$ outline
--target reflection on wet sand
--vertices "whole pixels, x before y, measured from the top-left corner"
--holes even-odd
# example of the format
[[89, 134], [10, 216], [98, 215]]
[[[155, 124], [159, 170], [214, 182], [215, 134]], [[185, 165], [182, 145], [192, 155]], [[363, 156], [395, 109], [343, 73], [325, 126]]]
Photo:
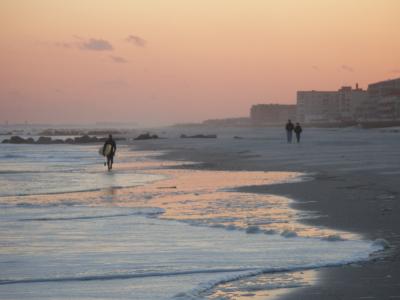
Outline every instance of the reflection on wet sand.
[[[20, 197], [7, 197], [3, 203], [21, 204], [25, 203], [50, 204], [54, 203], [69, 205], [76, 204], [94, 206], [145, 207], [159, 207], [166, 211], [159, 218], [185, 221], [193, 225], [205, 225], [215, 227], [224, 227], [230, 230], [245, 230], [250, 233], [282, 234], [289, 237], [297, 236], [312, 237], [328, 237], [338, 233], [329, 229], [310, 227], [300, 222], [305, 217], [311, 217], [309, 213], [307, 215], [290, 207], [291, 199], [276, 195], [236, 192], [235, 189], [242, 186], [251, 186], [286, 183], [301, 180], [303, 174], [292, 172], [209, 171], [203, 170], [169, 169], [164, 167], [178, 165], [180, 162], [161, 162], [153, 160], [148, 162], [129, 163], [113, 172], [125, 172], [129, 169], [137, 174], [141, 172], [147, 174], [163, 175], [166, 179], [139, 186], [126, 188], [117, 188], [112, 185], [113, 179], [112, 173], [109, 176], [111, 185], [99, 191], [94, 191], [83, 193], [76, 193], [28, 196]], [[341, 233], [341, 237], [350, 237], [349, 233]]]
[[[339, 233], [330, 229], [311, 227], [301, 223], [302, 218], [311, 216], [290, 208], [291, 199], [278, 195], [235, 192], [238, 187], [277, 184], [294, 182], [302, 179], [303, 174], [291, 172], [208, 171], [200, 170], [174, 169], [181, 162], [163, 162], [155, 160], [147, 161], [140, 160], [117, 165], [115, 170], [107, 175], [110, 183], [102, 189], [98, 191], [44, 195], [37, 195], [1, 198], [1, 203], [10, 205], [30, 205], [34, 203], [40, 205], [80, 205], [110, 207], [154, 207], [161, 208], [165, 213], [156, 216], [162, 219], [170, 219], [182, 221], [194, 225], [226, 228], [228, 230], [244, 230], [248, 233], [281, 234], [287, 237], [301, 236], [306, 237], [328, 237]], [[300, 287], [315, 281], [315, 272], [311, 271], [276, 274], [265, 274], [220, 285], [210, 291], [205, 296], [209, 299], [255, 299], [272, 299], [289, 291], [288, 287]], [[120, 172], [130, 172], [147, 174], [162, 175], [165, 179], [156, 181], [139, 186], [124, 188], [114, 187], [113, 174]], [[349, 233], [340, 233], [341, 237], [351, 237]]]

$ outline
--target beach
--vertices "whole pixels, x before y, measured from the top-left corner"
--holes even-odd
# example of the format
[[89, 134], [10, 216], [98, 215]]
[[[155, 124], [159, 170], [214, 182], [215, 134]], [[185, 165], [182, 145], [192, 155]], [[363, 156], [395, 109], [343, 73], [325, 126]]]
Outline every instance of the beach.
[[[0, 296], [6, 299], [111, 299], [363, 299], [395, 299], [398, 295], [398, 197], [399, 189], [396, 178], [400, 164], [396, 151], [399, 147], [397, 130], [325, 129], [308, 129], [301, 144], [287, 144], [283, 132], [279, 128], [237, 129], [213, 130], [218, 138], [198, 139], [180, 138], [181, 130], [168, 128], [162, 130], [161, 139], [123, 142], [119, 145], [115, 168], [112, 172], [105, 171], [95, 145], [14, 145], [3, 146], [3, 186], [1, 198], [2, 213], [0, 217], [2, 249], [0, 256], [3, 272], [0, 281]], [[182, 132], [189, 135], [199, 133], [192, 129]]]
[[317, 271], [317, 279], [310, 286], [293, 289], [290, 293], [284, 292], [280, 299], [393, 299], [400, 298], [400, 260], [398, 247], [400, 242], [399, 219], [400, 207], [399, 203], [400, 187], [398, 183], [398, 175], [400, 171], [400, 160], [398, 154], [400, 142], [398, 129], [383, 129], [363, 130], [353, 128], [349, 129], [306, 129], [301, 145], [285, 143], [283, 131], [265, 130], [242, 132], [247, 138], [233, 140], [228, 138], [241, 133], [234, 130], [225, 132], [225, 142], [211, 141], [182, 141], [169, 146], [167, 141], [153, 141], [144, 143], [139, 146], [144, 148], [173, 149], [166, 157], [171, 158], [203, 162], [199, 167], [210, 169], [237, 170], [288, 170], [308, 173], [312, 176], [312, 180], [295, 183], [264, 186], [247, 187], [240, 189], [248, 192], [284, 195], [296, 200], [290, 206], [303, 211], [315, 212], [319, 216], [301, 220], [303, 223], [353, 232], [369, 239], [385, 239], [390, 246], [385, 252], [364, 263], [335, 267], [324, 268]]
[[102, 1], [2, 0], [0, 4], [1, 33], [0, 69], [0, 300], [340, 300], [400, 299], [400, 59], [399, 18], [400, 0], [299, 1], [181, 1]]

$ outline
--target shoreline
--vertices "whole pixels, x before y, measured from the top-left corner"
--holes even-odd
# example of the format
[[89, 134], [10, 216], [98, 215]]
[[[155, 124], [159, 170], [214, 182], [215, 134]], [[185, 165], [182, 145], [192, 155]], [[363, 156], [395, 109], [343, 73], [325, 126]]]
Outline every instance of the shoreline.
[[[239, 188], [240, 192], [271, 194], [288, 197], [295, 200], [291, 205], [294, 209], [307, 212], [317, 212], [319, 217], [300, 220], [305, 224], [324, 227], [356, 233], [370, 240], [383, 239], [389, 242], [391, 248], [382, 255], [375, 257], [364, 263], [317, 269], [318, 280], [312, 285], [295, 289], [278, 298], [283, 300], [306, 299], [357, 299], [365, 297], [372, 299], [391, 299], [400, 298], [400, 253], [398, 249], [400, 244], [400, 219], [396, 216], [400, 215], [400, 205], [396, 200], [400, 194], [400, 189], [396, 176], [397, 172], [389, 169], [381, 172], [376, 172], [374, 168], [381, 169], [376, 162], [360, 162], [365, 165], [365, 169], [360, 171], [356, 167], [339, 169], [329, 169], [321, 163], [310, 167], [303, 163], [289, 164], [285, 161], [275, 160], [264, 160], [261, 165], [259, 155], [252, 153], [250, 145], [250, 151], [238, 151], [215, 148], [210, 149], [185, 145], [173, 145], [169, 142], [150, 141], [150, 143], [134, 144], [136, 148], [150, 150], [170, 150], [161, 158], [168, 160], [184, 160], [198, 162], [202, 164], [180, 166], [186, 169], [222, 170], [273, 171], [292, 171], [313, 174], [313, 179], [294, 183], [245, 187]], [[396, 160], [392, 167], [397, 168], [399, 164]], [[264, 170], [267, 164], [269, 170]], [[392, 171], [394, 175], [390, 176]]]
[[[127, 172], [133, 174], [147, 166], [150, 174], [168, 175], [164, 179], [141, 186], [122, 189], [107, 188], [99, 191], [69, 193], [67, 200], [64, 193], [58, 197], [53, 194], [17, 198], [23, 202], [13, 204], [16, 213], [22, 213], [21, 217], [16, 218], [17, 222], [33, 222], [37, 225], [51, 222], [62, 226], [56, 232], [64, 233], [63, 228], [66, 221], [77, 226], [77, 222], [104, 222], [117, 223], [123, 220], [131, 219], [128, 215], [136, 213], [116, 208], [140, 208], [138, 214], [142, 214], [148, 208], [152, 208], [146, 214], [161, 221], [170, 219], [184, 223], [193, 225], [195, 230], [201, 230], [202, 224], [208, 227], [221, 227], [220, 231], [205, 229], [212, 237], [214, 233], [221, 234], [217, 241], [223, 241], [230, 231], [239, 229], [239, 233], [229, 233], [238, 240], [232, 245], [220, 247], [224, 250], [235, 249], [235, 245], [241, 244], [244, 253], [234, 258], [234, 264], [244, 258], [251, 264], [259, 252], [263, 255], [256, 263], [256, 273], [249, 273], [222, 279], [224, 285], [232, 281], [232, 287], [237, 289], [230, 295], [243, 300], [252, 297], [259, 299], [270, 298], [273, 293], [283, 293], [282, 289], [273, 289], [277, 286], [300, 286], [307, 283], [313, 276], [313, 269], [322, 266], [314, 258], [321, 257], [325, 266], [339, 264], [349, 258], [351, 262], [359, 261], [344, 253], [352, 253], [361, 260], [366, 259], [371, 250], [367, 242], [343, 242], [343, 252], [338, 252], [330, 241], [317, 242], [307, 238], [301, 242], [274, 234], [270, 236], [270, 243], [266, 243], [263, 235], [251, 235], [251, 233], [261, 233], [264, 228], [269, 230], [271, 226], [278, 226], [274, 232], [280, 232], [287, 226], [299, 233], [301, 229], [292, 210], [288, 209], [289, 198], [268, 195], [243, 193], [236, 192], [237, 188], [243, 186], [258, 186], [264, 184], [281, 184], [298, 180], [303, 175], [284, 172], [272, 174], [268, 172], [236, 172], [176, 169], [171, 168], [175, 163], [151, 159], [148, 165], [144, 159], [146, 153], [132, 152], [127, 147], [123, 147], [129, 152], [120, 152], [119, 160], [123, 163], [117, 166], [115, 174]], [[284, 221], [285, 215], [296, 222], [268, 223], [257, 223], [257, 214], [263, 221], [270, 207], [277, 206], [279, 213], [279, 219]], [[305, 266], [287, 272], [280, 267], [286, 264], [286, 257], [297, 257], [297, 253], [303, 253], [307, 254], [297, 261]], [[41, 282], [45, 285], [54, 281], [51, 275], [37, 278], [32, 273], [32, 279], [12, 282], [17, 283]], [[60, 279], [64, 282], [95, 281], [101, 277], [79, 277], [75, 279], [67, 274]], [[258, 270], [270, 259], [278, 259], [277, 272], [273, 269]], [[333, 255], [334, 259], [330, 264], [325, 261], [327, 251]], [[251, 288], [258, 285], [266, 288], [261, 291], [252, 291]], [[96, 167], [96, 173], [101, 170], [106, 174], [101, 165]], [[257, 231], [247, 231], [254, 223]], [[111, 213], [107, 211], [101, 212], [105, 208], [116, 209]], [[205, 263], [209, 262], [209, 255], [203, 255]], [[221, 291], [229, 293], [230, 288], [225, 286]], [[288, 261], [288, 270], [292, 270], [292, 261]], [[238, 279], [242, 280], [241, 287], [236, 286]], [[36, 204], [39, 209], [36, 213], [32, 209]], [[247, 285], [249, 289], [244, 292], [240, 289]], [[219, 295], [210, 290], [210, 297]], [[309, 248], [314, 248], [314, 253], [307, 252]], [[210, 284], [210, 288], [214, 287], [219, 281]], [[255, 281], [246, 276], [256, 276]], [[210, 250], [210, 245], [206, 245], [206, 252]], [[246, 220], [238, 216], [243, 213]], [[90, 243], [90, 247], [95, 247], [96, 243]], [[98, 211], [91, 211], [99, 205]], [[201, 241], [206, 235], [200, 234]], [[35, 231], [36, 226], [28, 226]], [[70, 210], [63, 205], [72, 206]], [[185, 228], [184, 232], [193, 232]], [[172, 241], [180, 241], [174, 237]], [[254, 255], [248, 255], [250, 250]], [[92, 152], [93, 148], [86, 148]], [[251, 243], [258, 240], [258, 244]], [[272, 286], [273, 291], [267, 289]], [[141, 198], [142, 205], [138, 204]], [[133, 276], [128, 274], [127, 279]], [[240, 235], [245, 235], [245, 240]], [[275, 247], [280, 244], [285, 246]]]
[[[395, 201], [395, 197], [399, 194], [400, 190], [396, 185], [396, 178], [385, 178], [385, 182], [377, 183], [376, 175], [371, 173], [351, 174], [352, 179], [351, 184], [332, 174], [318, 174], [314, 180], [309, 182], [295, 183], [291, 186], [272, 186], [267, 189], [270, 193], [284, 194], [297, 201], [292, 204], [293, 208], [305, 211], [316, 211], [322, 216], [319, 218], [302, 220], [304, 223], [317, 226], [323, 226], [334, 229], [344, 230], [360, 234], [367, 239], [373, 240], [378, 239], [383, 239], [389, 242], [390, 248], [381, 255], [361, 264], [350, 265], [338, 267], [324, 268], [318, 271], [320, 280], [316, 285], [302, 288], [281, 298], [285, 300], [303, 299], [353, 299], [367, 297], [371, 299], [389, 299], [400, 298], [400, 254], [398, 248], [400, 244], [400, 233], [398, 216], [400, 212], [400, 207]], [[312, 200], [318, 198], [318, 202]], [[313, 188], [318, 185], [318, 189]]]

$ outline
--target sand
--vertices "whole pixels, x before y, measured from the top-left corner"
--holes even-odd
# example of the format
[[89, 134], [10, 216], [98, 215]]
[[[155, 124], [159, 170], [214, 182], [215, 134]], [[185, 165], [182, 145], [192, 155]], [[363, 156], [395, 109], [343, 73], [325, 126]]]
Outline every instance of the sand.
[[[353, 232], [369, 239], [385, 239], [391, 247], [381, 255], [373, 258], [367, 263], [317, 270], [318, 280], [309, 286], [298, 289], [281, 297], [283, 299], [400, 299], [400, 204], [399, 200], [400, 190], [400, 134], [398, 129], [391, 130], [379, 129], [372, 130], [352, 129], [309, 129], [305, 128], [302, 144], [286, 144], [284, 132], [279, 129], [233, 129], [216, 132], [220, 137], [215, 140], [182, 140], [177, 137], [179, 132], [171, 131], [166, 133], [168, 139], [134, 142], [135, 149], [169, 150], [162, 158], [202, 162], [188, 167], [213, 170], [286, 171], [307, 172], [312, 180], [296, 183], [273, 185], [260, 185], [242, 188], [241, 191], [282, 195], [297, 200], [293, 205], [296, 209], [316, 212], [319, 217], [302, 220], [305, 223]], [[244, 139], [232, 139], [235, 135], [244, 137]]]

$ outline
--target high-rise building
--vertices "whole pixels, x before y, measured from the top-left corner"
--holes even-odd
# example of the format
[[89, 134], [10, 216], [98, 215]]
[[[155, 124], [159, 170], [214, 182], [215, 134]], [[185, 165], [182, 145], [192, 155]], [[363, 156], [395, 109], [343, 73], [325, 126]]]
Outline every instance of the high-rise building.
[[365, 119], [386, 119], [384, 120], [400, 119], [400, 78], [396, 78], [398, 79], [393, 79], [370, 84], [368, 86], [368, 105], [365, 109], [365, 114], [364, 112]]
[[302, 122], [333, 122], [348, 121], [357, 119], [361, 113], [362, 107], [367, 100], [367, 92], [359, 88], [358, 83], [354, 89], [349, 86], [345, 86], [336, 91], [297, 91], [297, 119]]

